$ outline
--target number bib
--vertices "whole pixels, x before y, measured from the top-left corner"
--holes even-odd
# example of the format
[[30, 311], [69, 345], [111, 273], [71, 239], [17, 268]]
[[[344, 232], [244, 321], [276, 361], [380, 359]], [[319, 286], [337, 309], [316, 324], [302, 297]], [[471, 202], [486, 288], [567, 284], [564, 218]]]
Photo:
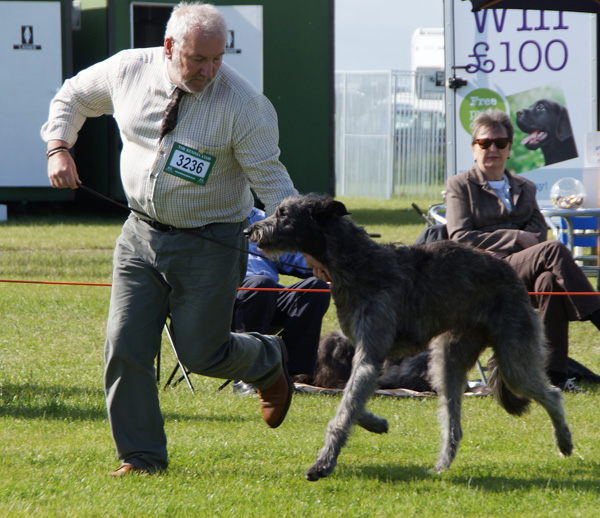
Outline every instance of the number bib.
[[167, 173], [200, 185], [205, 185], [216, 160], [214, 156], [200, 152], [194, 149], [178, 143], [175, 143], [168, 158], [166, 168], [163, 170]]

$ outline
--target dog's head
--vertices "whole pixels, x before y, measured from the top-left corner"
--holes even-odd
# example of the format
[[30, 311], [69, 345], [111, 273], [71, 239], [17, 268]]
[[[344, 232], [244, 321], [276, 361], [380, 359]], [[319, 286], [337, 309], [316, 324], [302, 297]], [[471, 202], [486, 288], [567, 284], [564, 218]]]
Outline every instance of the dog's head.
[[318, 259], [323, 256], [328, 230], [332, 222], [344, 216], [349, 214], [344, 204], [327, 196], [307, 195], [288, 197], [280, 203], [273, 215], [255, 223], [243, 232], [253, 242], [257, 243], [258, 248], [270, 257], [276, 257], [285, 252], [301, 252], [309, 254]]
[[573, 136], [569, 117], [567, 109], [556, 101], [546, 99], [542, 99], [537, 101], [528, 108], [518, 111], [516, 115], [517, 127], [529, 135], [520, 142], [530, 150], [534, 150], [553, 143], [564, 141]]

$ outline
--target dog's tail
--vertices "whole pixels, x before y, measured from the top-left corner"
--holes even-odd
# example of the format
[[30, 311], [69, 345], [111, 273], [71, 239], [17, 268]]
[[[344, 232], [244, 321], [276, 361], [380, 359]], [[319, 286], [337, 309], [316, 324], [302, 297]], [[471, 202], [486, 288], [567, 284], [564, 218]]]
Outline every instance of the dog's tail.
[[488, 373], [488, 385], [493, 396], [500, 406], [506, 410], [510, 415], [520, 416], [527, 412], [531, 401], [527, 398], [519, 396], [509, 390], [501, 375], [496, 358], [493, 354], [489, 360], [487, 365]]

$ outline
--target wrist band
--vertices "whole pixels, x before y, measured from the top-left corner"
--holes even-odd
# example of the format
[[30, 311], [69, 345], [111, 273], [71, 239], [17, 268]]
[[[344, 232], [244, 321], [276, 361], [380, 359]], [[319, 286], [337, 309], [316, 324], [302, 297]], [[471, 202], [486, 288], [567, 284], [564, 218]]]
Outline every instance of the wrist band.
[[66, 146], [60, 146], [55, 148], [54, 148], [47, 151], [47, 158], [49, 158], [53, 155], [59, 152], [64, 151], [69, 151], [69, 148]]

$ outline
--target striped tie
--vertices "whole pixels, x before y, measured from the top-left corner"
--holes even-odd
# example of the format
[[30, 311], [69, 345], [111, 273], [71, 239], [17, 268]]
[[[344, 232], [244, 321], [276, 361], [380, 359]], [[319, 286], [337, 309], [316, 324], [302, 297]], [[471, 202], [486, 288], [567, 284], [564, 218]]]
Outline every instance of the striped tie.
[[177, 123], [179, 104], [181, 99], [186, 92], [178, 87], [176, 87], [175, 92], [175, 97], [171, 100], [166, 109], [164, 117], [162, 121], [160, 135], [160, 140], [162, 140], [165, 135], [172, 131], [175, 127]]

